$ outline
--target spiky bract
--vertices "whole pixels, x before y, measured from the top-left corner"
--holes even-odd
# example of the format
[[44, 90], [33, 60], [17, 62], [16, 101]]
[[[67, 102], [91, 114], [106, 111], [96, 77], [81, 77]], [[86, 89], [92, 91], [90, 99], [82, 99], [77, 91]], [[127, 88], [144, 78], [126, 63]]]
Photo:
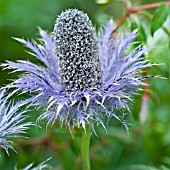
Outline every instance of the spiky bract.
[[48, 159], [44, 161], [36, 166], [34, 166], [34, 163], [32, 163], [28, 165], [24, 168], [21, 170], [50, 170], [51, 168], [51, 166], [46, 163], [52, 158], [48, 158]]
[[24, 122], [24, 121], [28, 116], [25, 115], [26, 110], [18, 112], [19, 106], [18, 104], [8, 103], [7, 101], [10, 96], [11, 95], [6, 95], [4, 90], [0, 90], [0, 147], [4, 149], [8, 154], [8, 150], [9, 148], [13, 149], [11, 140], [9, 139], [13, 138], [20, 137], [22, 136], [19, 134], [25, 133], [25, 129], [26, 130], [33, 124], [29, 122], [25, 123]]

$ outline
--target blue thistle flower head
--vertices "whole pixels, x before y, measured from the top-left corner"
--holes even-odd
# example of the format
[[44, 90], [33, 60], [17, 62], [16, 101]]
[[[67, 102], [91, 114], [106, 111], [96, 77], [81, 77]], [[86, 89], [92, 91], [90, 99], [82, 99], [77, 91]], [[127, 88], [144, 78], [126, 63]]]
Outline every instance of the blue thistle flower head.
[[40, 66], [29, 61], [25, 61], [21, 60], [17, 62], [8, 61], [1, 65], [7, 69], [14, 69], [14, 71], [20, 71], [25, 73], [22, 76], [6, 87], [10, 88], [14, 88], [18, 91], [26, 93], [31, 93], [31, 97], [21, 103], [24, 104], [33, 103], [46, 109], [39, 119], [47, 118], [47, 124], [59, 119], [61, 124], [66, 123], [67, 127], [72, 128], [76, 126], [85, 128], [88, 123], [93, 129], [95, 124], [105, 126], [103, 122], [103, 118], [109, 119], [113, 116], [120, 121], [126, 126], [123, 120], [124, 114], [120, 115], [115, 111], [120, 109], [123, 110], [128, 107], [127, 101], [131, 99], [132, 95], [139, 91], [142, 83], [142, 76], [139, 74], [142, 68], [153, 66], [144, 59], [142, 55], [149, 50], [138, 47], [134, 49], [127, 54], [127, 49], [134, 43], [133, 41], [136, 35], [136, 31], [131, 32], [125, 39], [115, 39], [111, 38], [112, 33], [114, 26], [111, 20], [104, 29], [97, 36], [91, 22], [86, 14], [76, 9], [70, 9], [61, 13], [61, 15], [56, 20], [52, 36], [48, 35], [46, 31], [40, 29], [41, 39], [39, 43], [34, 43], [17, 38], [16, 39], [34, 52], [31, 54], [41, 61], [43, 65]]
[[27, 117], [24, 113], [27, 111], [22, 111], [18, 112], [19, 106], [17, 103], [15, 104], [9, 102], [9, 104], [7, 101], [11, 95], [12, 94], [7, 95], [5, 94], [5, 90], [0, 90], [0, 147], [4, 149], [8, 154], [8, 149], [10, 148], [14, 150], [14, 149], [11, 144], [12, 144], [11, 138], [21, 137], [23, 136], [19, 134], [25, 133], [25, 129], [26, 130], [30, 127], [28, 126], [34, 125], [30, 122], [24, 123], [24, 121], [28, 116]]

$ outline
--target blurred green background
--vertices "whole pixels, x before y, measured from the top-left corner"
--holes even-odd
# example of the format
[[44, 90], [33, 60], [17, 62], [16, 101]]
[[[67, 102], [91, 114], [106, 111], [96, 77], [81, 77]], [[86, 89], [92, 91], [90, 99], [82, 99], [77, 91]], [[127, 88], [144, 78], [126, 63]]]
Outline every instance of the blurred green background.
[[[131, 113], [126, 118], [129, 124], [129, 136], [124, 127], [113, 119], [109, 122], [107, 134], [101, 126], [96, 128], [98, 136], [92, 135], [90, 155], [92, 170], [149, 170], [160, 169], [165, 170], [170, 169], [170, 82], [169, 78], [170, 68], [170, 12], [158, 30], [151, 36], [151, 27], [156, 8], [153, 8], [126, 16], [124, 22], [118, 27], [117, 32], [120, 34], [125, 34], [138, 27], [139, 33], [136, 40], [145, 47], [160, 46], [145, 56], [154, 63], [162, 63], [162, 65], [151, 68], [147, 70], [148, 74], [159, 75], [168, 79], [149, 79], [149, 87], [148, 89], [149, 97], [148, 101], [142, 101], [142, 96], [144, 97], [147, 93], [142, 93], [134, 98], [134, 102], [131, 107]], [[139, 6], [145, 4], [160, 2], [170, 2], [168, 1], [138, 0], [129, 0], [125, 1], [119, 0], [42, 0], [0, 0], [0, 64], [8, 60], [17, 60], [19, 59], [35, 61], [33, 57], [24, 52], [25, 48], [20, 44], [11, 38], [14, 37], [20, 37], [28, 39], [34, 39], [39, 38], [38, 31], [38, 27], [52, 32], [56, 17], [63, 10], [70, 8], [77, 8], [87, 13], [92, 21], [97, 30], [108, 22], [111, 18], [115, 21], [126, 13], [126, 7], [130, 8]], [[74, 139], [65, 129], [61, 129], [57, 123], [52, 127], [45, 128], [43, 121], [41, 124], [44, 128], [38, 128], [32, 127], [28, 132], [29, 139], [18, 139], [13, 141], [17, 154], [10, 149], [10, 157], [2, 150], [0, 150], [0, 170], [9, 170], [15, 167], [22, 168], [34, 161], [35, 165], [51, 157], [50, 163], [55, 170], [81, 170], [81, 161], [79, 153], [79, 147], [80, 135], [77, 129], [74, 133]], [[17, 74], [11, 74], [6, 70], [0, 69], [0, 87], [12, 81], [10, 79], [17, 78]], [[31, 120], [35, 122], [41, 111], [37, 110], [29, 113]], [[142, 122], [140, 115], [146, 110], [145, 121]], [[160, 23], [160, 17], [157, 17], [157, 23]], [[145, 109], [141, 113], [141, 108]]]

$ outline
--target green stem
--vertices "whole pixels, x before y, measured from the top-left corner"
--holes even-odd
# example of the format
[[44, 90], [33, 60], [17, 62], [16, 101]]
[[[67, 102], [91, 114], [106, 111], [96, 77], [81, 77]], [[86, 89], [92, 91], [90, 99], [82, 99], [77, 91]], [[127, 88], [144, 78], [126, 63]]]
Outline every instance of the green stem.
[[89, 154], [90, 138], [91, 129], [90, 126], [87, 126], [86, 128], [86, 132], [83, 128], [82, 131], [81, 146], [81, 154], [82, 162], [83, 170], [90, 170], [90, 163]]

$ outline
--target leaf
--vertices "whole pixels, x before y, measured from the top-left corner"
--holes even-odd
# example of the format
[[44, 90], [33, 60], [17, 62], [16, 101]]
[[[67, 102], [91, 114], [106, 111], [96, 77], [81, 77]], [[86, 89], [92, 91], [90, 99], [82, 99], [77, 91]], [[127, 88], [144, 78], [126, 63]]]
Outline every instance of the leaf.
[[169, 38], [170, 36], [170, 30], [166, 29], [168, 28], [163, 27], [164, 32], [168, 35]]
[[110, 20], [110, 16], [107, 14], [101, 13], [97, 15], [97, 21], [98, 21], [100, 25], [104, 25], [108, 24], [108, 23]]
[[139, 44], [135, 44], [137, 45], [141, 44], [141, 43], [146, 44], [147, 40], [147, 37], [143, 26], [136, 23], [137, 22], [132, 22], [134, 23], [131, 23], [131, 29], [132, 31], [136, 29], [138, 29], [138, 31], [139, 35], [137, 36], [135, 40], [138, 42], [139, 42]]
[[155, 32], [156, 31], [161, 27], [166, 20], [168, 16], [169, 12], [169, 7], [165, 4], [161, 4], [156, 10], [153, 18], [151, 24], [151, 35], [153, 36]]
[[147, 19], [152, 20], [153, 16], [153, 15], [150, 11], [146, 10], [141, 10], [143, 11], [139, 11], [138, 13], [144, 15], [145, 19], [147, 16]]
[[141, 25], [138, 27], [139, 31], [140, 38], [142, 42], [142, 43], [146, 44], [147, 38], [145, 31], [142, 25]]

